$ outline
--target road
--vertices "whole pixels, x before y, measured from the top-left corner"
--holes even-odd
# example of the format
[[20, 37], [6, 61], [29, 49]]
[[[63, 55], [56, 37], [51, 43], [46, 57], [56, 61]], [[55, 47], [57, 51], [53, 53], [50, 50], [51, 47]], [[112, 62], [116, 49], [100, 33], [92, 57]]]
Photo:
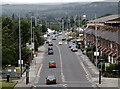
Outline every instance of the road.
[[[92, 83], [89, 80], [87, 76], [87, 74], [85, 70], [83, 65], [82, 65], [80, 60], [78, 58], [76, 54], [69, 49], [65, 41], [63, 44], [64, 45], [58, 45], [58, 43], [61, 39], [59, 36], [56, 41], [55, 39], [53, 42], [53, 45], [54, 55], [48, 55], [47, 52], [48, 45], [46, 43], [45, 47], [46, 45], [46, 49], [45, 53], [46, 52], [44, 56], [45, 56], [42, 64], [43, 64], [42, 68], [41, 69], [38, 83], [34, 86], [36, 87], [64, 87], [62, 88], [67, 87], [92, 87]], [[48, 75], [55, 75], [57, 80], [57, 84], [50, 85], [46, 85], [45, 80]], [[56, 68], [48, 68], [48, 64], [50, 60], [54, 60], [56, 62], [57, 66]]]

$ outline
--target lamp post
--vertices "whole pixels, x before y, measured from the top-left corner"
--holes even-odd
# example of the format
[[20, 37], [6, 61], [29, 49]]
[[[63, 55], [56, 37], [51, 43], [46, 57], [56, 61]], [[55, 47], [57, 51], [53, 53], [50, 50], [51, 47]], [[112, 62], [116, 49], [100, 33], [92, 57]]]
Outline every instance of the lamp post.
[[[96, 43], [96, 68], [97, 66], [97, 60], [98, 62], [97, 57], [98, 56], [97, 53], [98, 52], [97, 45], [97, 26], [95, 21], [95, 31]], [[95, 15], [95, 20], [96, 18], [96, 13]]]
[[21, 33], [20, 20], [20, 13], [19, 15], [19, 54], [20, 66], [20, 79], [22, 76], [22, 69], [21, 56]]
[[84, 29], [86, 22], [86, 15], [83, 15], [83, 20], [85, 20], [85, 23], [83, 27], [84, 31], [84, 37], [85, 35], [84, 39], [85, 37], [85, 43], [84, 41], [85, 45], [85, 52], [84, 50], [86, 56], [86, 30]]

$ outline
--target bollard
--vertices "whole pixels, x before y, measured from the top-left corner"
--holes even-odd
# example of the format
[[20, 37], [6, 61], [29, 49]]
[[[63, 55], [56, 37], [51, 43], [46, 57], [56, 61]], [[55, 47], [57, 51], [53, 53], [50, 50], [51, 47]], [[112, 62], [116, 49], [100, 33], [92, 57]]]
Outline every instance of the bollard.
[[7, 82], [11, 81], [10, 80], [10, 76], [11, 75], [7, 74]]

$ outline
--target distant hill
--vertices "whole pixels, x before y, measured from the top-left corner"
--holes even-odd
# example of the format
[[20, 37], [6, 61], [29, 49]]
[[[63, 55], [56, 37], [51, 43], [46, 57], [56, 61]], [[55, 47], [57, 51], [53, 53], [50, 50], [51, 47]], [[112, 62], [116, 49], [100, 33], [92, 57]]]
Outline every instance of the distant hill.
[[17, 14], [21, 13], [21, 15], [25, 17], [25, 16], [29, 15], [29, 12], [33, 12], [34, 14], [35, 16], [36, 14], [41, 16], [44, 15], [50, 15], [56, 17], [62, 17], [66, 15], [72, 16], [73, 15], [78, 15], [83, 16], [81, 15], [86, 14], [88, 18], [93, 18], [95, 13], [96, 13], [98, 17], [102, 16], [106, 14], [117, 14], [118, 12], [118, 3], [116, 2], [94, 2], [90, 3], [71, 3], [63, 4], [65, 3], [59, 4], [17, 4], [19, 5], [15, 4], [8, 4], [2, 5], [2, 12], [3, 16], [12, 16], [13, 13], [17, 15]]

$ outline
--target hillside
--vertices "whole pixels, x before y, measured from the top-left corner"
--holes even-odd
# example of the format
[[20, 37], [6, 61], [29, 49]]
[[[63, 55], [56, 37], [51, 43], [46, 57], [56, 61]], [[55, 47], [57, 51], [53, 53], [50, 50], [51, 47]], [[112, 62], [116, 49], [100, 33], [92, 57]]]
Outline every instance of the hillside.
[[17, 14], [21, 13], [24, 17], [30, 13], [28, 12], [33, 12], [35, 16], [36, 14], [41, 16], [44, 15], [50, 15], [56, 17], [61, 17], [67, 15], [71, 16], [74, 15], [80, 15], [82, 16], [84, 14], [88, 15], [86, 16], [90, 18], [92, 17], [92, 18], [94, 17], [94, 13], [96, 13], [98, 17], [99, 17], [106, 14], [117, 14], [118, 12], [118, 3], [116, 2], [95, 2], [91, 3], [75, 3], [59, 4], [19, 4], [21, 5], [13, 4], [8, 4], [2, 5], [2, 10], [3, 16], [12, 16], [13, 13], [17, 15]]

